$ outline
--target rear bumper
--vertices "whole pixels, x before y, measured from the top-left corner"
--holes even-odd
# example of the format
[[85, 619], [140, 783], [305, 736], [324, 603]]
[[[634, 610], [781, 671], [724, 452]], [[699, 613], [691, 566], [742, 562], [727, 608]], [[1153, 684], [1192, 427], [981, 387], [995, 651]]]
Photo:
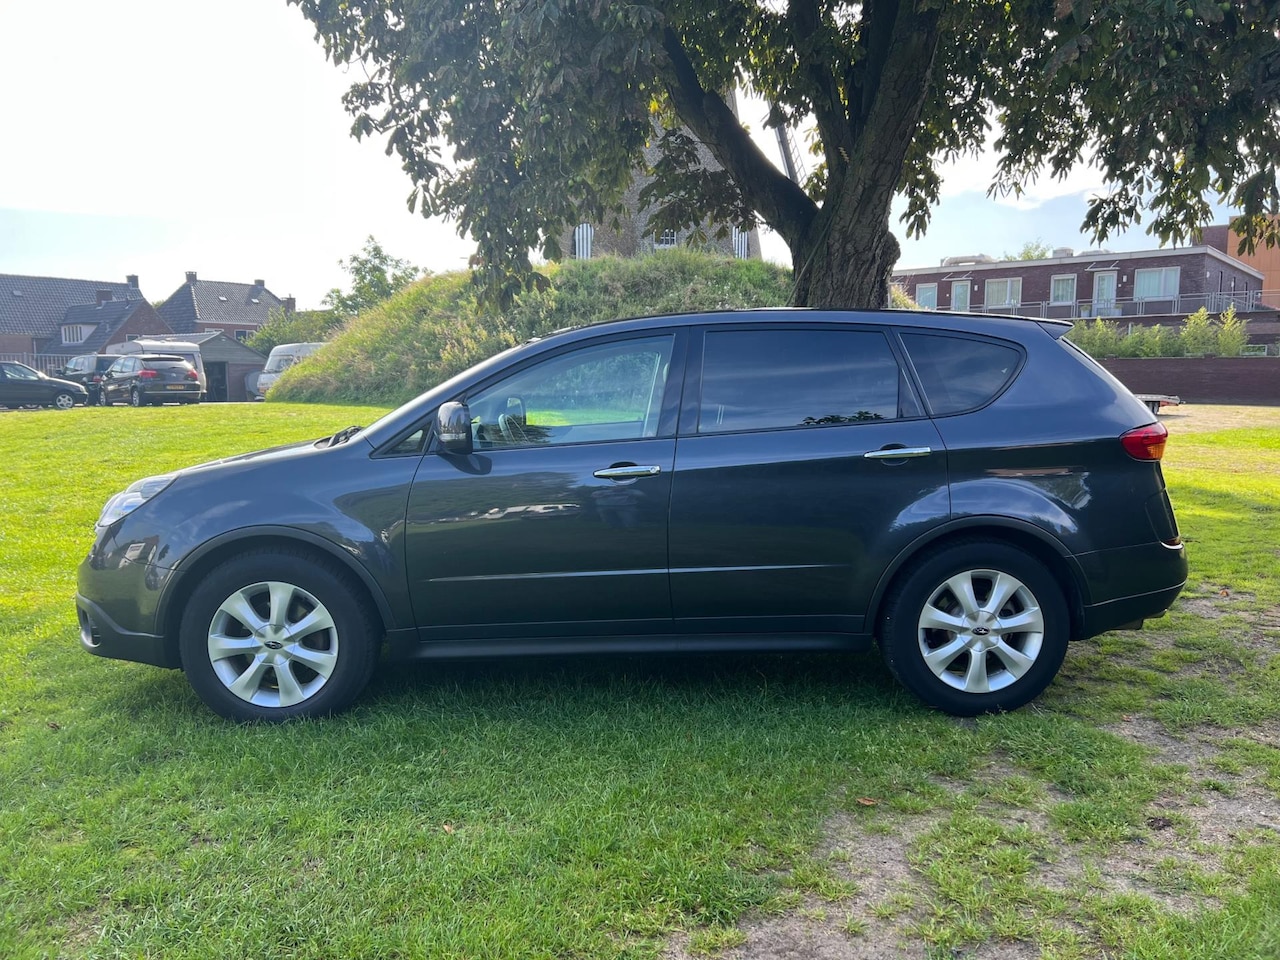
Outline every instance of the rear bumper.
[[1188, 564], [1185, 549], [1181, 544], [1172, 546], [1157, 542], [1138, 546], [1096, 552], [1077, 557], [1090, 587], [1083, 608], [1077, 639], [1083, 639], [1159, 616], [1168, 610], [1184, 587], [1188, 576]]

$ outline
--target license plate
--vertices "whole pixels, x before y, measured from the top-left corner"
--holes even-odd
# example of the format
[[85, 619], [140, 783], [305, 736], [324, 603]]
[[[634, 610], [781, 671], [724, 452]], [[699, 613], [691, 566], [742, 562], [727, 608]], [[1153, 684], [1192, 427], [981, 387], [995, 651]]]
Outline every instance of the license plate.
[[189, 388], [185, 385], [181, 384], [169, 384], [165, 387], [170, 390], [184, 390]]

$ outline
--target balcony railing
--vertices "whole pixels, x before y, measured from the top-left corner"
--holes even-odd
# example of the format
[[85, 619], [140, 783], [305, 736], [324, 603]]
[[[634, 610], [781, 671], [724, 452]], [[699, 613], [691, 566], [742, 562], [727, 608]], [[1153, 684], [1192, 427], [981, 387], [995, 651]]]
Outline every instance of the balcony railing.
[[1018, 316], [1037, 319], [1057, 319], [1074, 320], [1100, 317], [1109, 319], [1139, 317], [1183, 317], [1205, 307], [1210, 314], [1219, 314], [1233, 304], [1238, 313], [1249, 313], [1268, 310], [1280, 310], [1280, 291], [1247, 291], [1181, 295], [1161, 298], [1118, 298], [1110, 300], [1087, 299], [1064, 302], [1050, 302], [971, 304], [967, 309], [939, 308], [955, 312]]

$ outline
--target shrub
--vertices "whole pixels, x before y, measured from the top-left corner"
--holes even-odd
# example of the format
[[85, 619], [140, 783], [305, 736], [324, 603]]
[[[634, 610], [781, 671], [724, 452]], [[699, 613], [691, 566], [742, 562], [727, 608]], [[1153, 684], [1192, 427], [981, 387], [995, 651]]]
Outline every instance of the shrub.
[[1240, 356], [1244, 348], [1248, 343], [1247, 320], [1237, 316], [1234, 305], [1230, 305], [1220, 316], [1217, 334], [1217, 351], [1219, 355], [1226, 357], [1233, 357]]

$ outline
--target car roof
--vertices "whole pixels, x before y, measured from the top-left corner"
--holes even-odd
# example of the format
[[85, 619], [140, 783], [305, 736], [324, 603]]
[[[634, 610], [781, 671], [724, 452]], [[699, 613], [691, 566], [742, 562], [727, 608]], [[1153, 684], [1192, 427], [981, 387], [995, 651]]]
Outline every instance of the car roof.
[[763, 307], [754, 309], [670, 314], [604, 321], [560, 329], [540, 339], [572, 338], [575, 334], [593, 336], [615, 329], [619, 332], [641, 331], [651, 328], [680, 326], [735, 325], [786, 321], [820, 323], [862, 323], [1019, 337], [1035, 327], [1057, 338], [1071, 329], [1071, 323], [1065, 320], [1039, 319], [999, 315], [948, 313], [928, 310], [874, 309], [847, 310], [800, 307]]

